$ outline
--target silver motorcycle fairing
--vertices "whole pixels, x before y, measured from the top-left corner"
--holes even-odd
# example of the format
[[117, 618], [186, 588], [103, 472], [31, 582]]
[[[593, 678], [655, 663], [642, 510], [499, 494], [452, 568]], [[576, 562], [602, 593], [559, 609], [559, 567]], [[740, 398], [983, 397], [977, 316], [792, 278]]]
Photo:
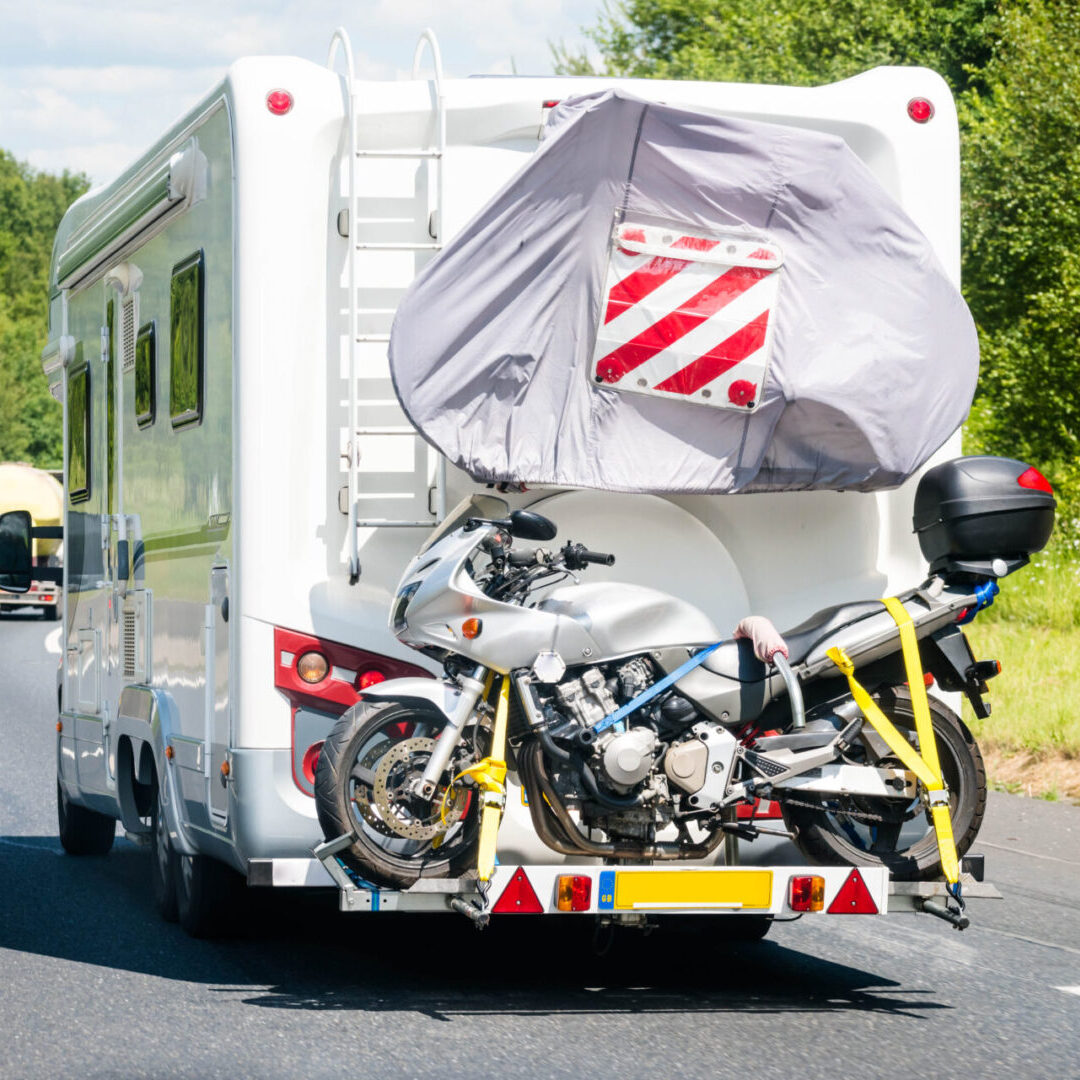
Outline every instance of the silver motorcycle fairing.
[[445, 680], [416, 677], [387, 680], [364, 689], [361, 694], [362, 700], [375, 699], [385, 699], [405, 703], [417, 700], [427, 702], [433, 706], [448, 719], [454, 719], [460, 710], [463, 693], [462, 687]]
[[[485, 540], [497, 531], [491, 525], [466, 532], [451, 533], [413, 559], [401, 580], [391, 615], [391, 628], [405, 644], [451, 650], [500, 673], [531, 667], [541, 652], [556, 652], [568, 666], [597, 662], [674, 645], [690, 648], [718, 641], [719, 632], [711, 620], [694, 606], [657, 590], [623, 583], [600, 583], [557, 588], [535, 607], [525, 608], [483, 595], [465, 565]], [[470, 640], [462, 635], [462, 623], [471, 616], [482, 620], [482, 633]]]
[[721, 635], [713, 621], [693, 605], [655, 589], [628, 583], [607, 582], [558, 587], [538, 604], [536, 609], [571, 618], [587, 629], [598, 651], [591, 659], [606, 660], [653, 650], [680, 647], [690, 648], [717, 642]]

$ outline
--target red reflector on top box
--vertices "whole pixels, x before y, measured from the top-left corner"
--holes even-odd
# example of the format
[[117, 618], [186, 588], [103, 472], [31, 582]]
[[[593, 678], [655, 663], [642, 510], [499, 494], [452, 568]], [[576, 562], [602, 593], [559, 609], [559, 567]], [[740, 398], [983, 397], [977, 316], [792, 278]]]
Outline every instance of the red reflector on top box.
[[492, 909], [493, 914], [537, 914], [545, 911], [523, 868], [518, 867]]
[[828, 914], [878, 914], [879, 910], [862, 877], [857, 869], [852, 869], [848, 877], [827, 909]]

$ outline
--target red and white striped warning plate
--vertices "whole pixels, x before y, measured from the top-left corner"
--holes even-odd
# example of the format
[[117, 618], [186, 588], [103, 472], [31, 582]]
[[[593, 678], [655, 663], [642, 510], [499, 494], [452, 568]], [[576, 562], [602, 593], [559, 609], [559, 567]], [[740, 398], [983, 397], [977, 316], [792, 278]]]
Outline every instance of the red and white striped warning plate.
[[615, 227], [608, 266], [604, 303], [594, 351], [593, 372], [595, 382], [618, 390], [743, 411], [756, 408], [767, 369], [783, 255], [775, 244], [743, 235], [713, 236], [694, 235], [678, 228], [625, 222]]

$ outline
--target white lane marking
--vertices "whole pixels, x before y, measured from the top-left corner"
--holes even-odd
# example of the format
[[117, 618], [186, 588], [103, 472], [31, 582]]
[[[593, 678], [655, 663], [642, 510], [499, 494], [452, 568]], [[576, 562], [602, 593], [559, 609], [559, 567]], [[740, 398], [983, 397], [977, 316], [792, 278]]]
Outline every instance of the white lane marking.
[[1080, 996], [1080, 986], [1058, 986], [1053, 988], [1055, 989], [1067, 993]]
[[58, 626], [47, 634], [44, 644], [47, 652], [59, 656], [62, 650], [61, 643], [61, 634], [62, 628]]
[[1032, 852], [1017, 848], [991, 842], [980, 839], [976, 842], [980, 846], [985, 846], [1023, 856], [1047, 861], [1051, 861], [1073, 866], [1080, 866], [1080, 862], [1072, 860]]

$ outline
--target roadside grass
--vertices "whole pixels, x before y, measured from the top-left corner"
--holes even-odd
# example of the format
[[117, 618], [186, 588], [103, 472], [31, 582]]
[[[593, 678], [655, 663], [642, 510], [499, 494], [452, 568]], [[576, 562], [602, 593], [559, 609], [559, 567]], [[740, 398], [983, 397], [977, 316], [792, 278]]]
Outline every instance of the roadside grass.
[[991, 773], [991, 782], [1003, 789], [1044, 797], [1080, 800], [1080, 561], [1063, 544], [1004, 581], [1001, 596], [966, 629], [977, 657], [1000, 659], [1003, 672], [989, 683], [993, 715], [987, 720], [977, 720], [965, 701], [965, 718], [981, 745]]

